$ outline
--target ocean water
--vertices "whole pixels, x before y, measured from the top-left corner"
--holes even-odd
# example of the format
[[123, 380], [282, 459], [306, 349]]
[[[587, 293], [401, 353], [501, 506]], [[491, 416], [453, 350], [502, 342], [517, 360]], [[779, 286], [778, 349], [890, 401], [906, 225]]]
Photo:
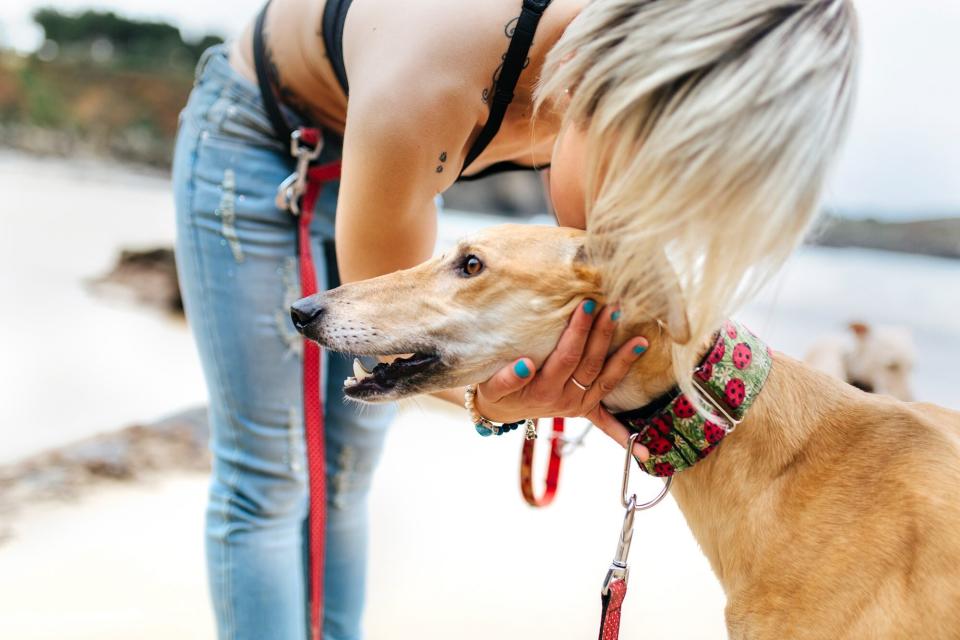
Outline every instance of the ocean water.
[[[42, 159], [17, 153], [0, 152], [0, 193], [4, 194], [0, 217], [0, 405], [0, 463], [91, 434], [154, 418], [206, 401], [202, 377], [186, 325], [135, 306], [92, 296], [84, 283], [108, 270], [120, 249], [173, 243], [174, 223], [169, 181], [163, 176], [99, 162]], [[915, 384], [917, 398], [960, 409], [960, 393], [952, 375], [960, 355], [960, 261], [863, 250], [803, 248], [762, 296], [739, 315], [776, 348], [799, 358], [818, 335], [841, 329], [849, 320], [905, 325], [913, 329], [918, 351]], [[503, 217], [446, 211], [441, 217], [438, 246], [448, 245], [472, 230], [508, 221]]]

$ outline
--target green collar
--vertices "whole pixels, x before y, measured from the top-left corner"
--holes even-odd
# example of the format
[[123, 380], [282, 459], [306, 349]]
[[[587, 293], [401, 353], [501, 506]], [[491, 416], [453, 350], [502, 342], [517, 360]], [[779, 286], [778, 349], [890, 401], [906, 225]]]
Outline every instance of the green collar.
[[665, 477], [693, 466], [712, 452], [729, 432], [734, 430], [761, 391], [773, 364], [771, 349], [744, 326], [734, 321], [727, 321], [719, 331], [713, 346], [694, 372], [693, 380], [706, 402], [715, 409], [710, 420], [699, 414], [689, 400], [677, 387], [642, 408], [616, 414], [616, 418], [632, 432], [641, 434], [638, 441], [649, 449], [651, 456], [641, 466], [650, 475]]

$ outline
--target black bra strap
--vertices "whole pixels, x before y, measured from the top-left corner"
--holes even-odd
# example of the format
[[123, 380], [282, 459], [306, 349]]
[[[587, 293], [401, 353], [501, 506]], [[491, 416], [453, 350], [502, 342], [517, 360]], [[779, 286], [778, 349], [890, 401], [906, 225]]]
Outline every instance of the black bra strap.
[[275, 80], [266, 61], [264, 39], [263, 35], [265, 19], [270, 2], [268, 1], [258, 15], [255, 24], [253, 36], [253, 51], [256, 74], [262, 102], [279, 141], [286, 146], [289, 142], [292, 130], [281, 111], [274, 88]]
[[491, 103], [490, 113], [486, 123], [468, 153], [461, 171], [461, 175], [489, 144], [499, 130], [508, 108], [514, 97], [514, 91], [527, 59], [539, 21], [551, 0], [524, 0], [522, 10], [516, 25], [498, 77], [496, 81]]
[[349, 88], [343, 52], [343, 40], [344, 28], [347, 12], [353, 0], [326, 0], [322, 20], [322, 30], [325, 50], [334, 72], [346, 96], [349, 94]]

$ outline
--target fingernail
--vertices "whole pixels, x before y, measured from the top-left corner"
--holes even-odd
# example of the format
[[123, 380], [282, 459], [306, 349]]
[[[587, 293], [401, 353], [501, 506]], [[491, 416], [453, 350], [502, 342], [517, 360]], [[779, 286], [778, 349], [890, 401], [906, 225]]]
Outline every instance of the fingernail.
[[592, 300], [588, 300], [583, 304], [583, 309], [586, 314], [591, 315], [594, 311], [596, 307], [596, 302]]
[[634, 346], [633, 351], [636, 355], [640, 355], [644, 353], [647, 349], [648, 348], [647, 346], [642, 344], [637, 344], [639, 345]]
[[514, 370], [517, 375], [522, 378], [526, 378], [530, 375], [530, 371], [527, 365], [524, 360], [520, 360], [515, 363]]
[[649, 454], [646, 448], [639, 444], [635, 444], [633, 448], [633, 453], [641, 462], [645, 462], [649, 459]]
[[611, 316], [611, 320], [615, 322], [619, 320], [621, 316], [622, 315], [620, 310], [618, 310], [613, 312]]

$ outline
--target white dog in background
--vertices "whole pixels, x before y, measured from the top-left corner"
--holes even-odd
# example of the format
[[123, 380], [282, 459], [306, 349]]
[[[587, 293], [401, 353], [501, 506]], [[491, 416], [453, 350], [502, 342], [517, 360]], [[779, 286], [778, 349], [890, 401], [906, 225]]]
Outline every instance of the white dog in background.
[[894, 326], [882, 326], [872, 327], [864, 323], [854, 322], [849, 325], [847, 333], [827, 335], [818, 340], [808, 351], [804, 359], [806, 363], [865, 391], [887, 395], [906, 401], [913, 400], [910, 379], [915, 357], [915, 348], [911, 333], [906, 327]]

